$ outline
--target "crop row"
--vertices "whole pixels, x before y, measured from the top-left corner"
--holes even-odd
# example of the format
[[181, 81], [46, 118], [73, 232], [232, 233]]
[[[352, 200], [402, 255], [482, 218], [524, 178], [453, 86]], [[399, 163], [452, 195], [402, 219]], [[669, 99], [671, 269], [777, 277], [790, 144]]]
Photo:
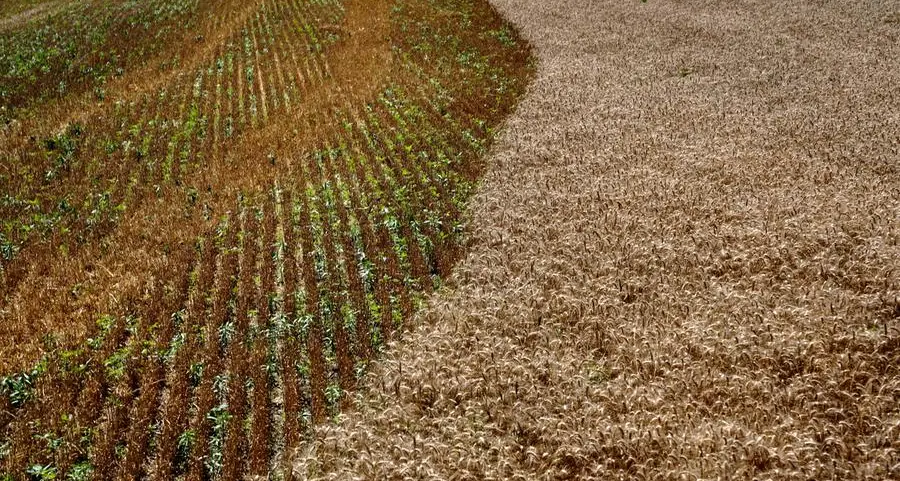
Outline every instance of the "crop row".
[[[1, 179], [6, 192], [0, 202], [2, 218], [0, 267], [5, 267], [7, 288], [15, 285], [17, 278], [32, 267], [30, 258], [13, 263], [19, 252], [34, 244], [81, 244], [109, 231], [127, 208], [133, 208], [164, 185], [180, 184], [186, 175], [212, 158], [218, 158], [221, 151], [242, 133], [265, 124], [269, 116], [300, 105], [303, 92], [314, 82], [322, 83], [327, 75], [323, 54], [330, 37], [314, 25], [341, 20], [341, 5], [297, 0], [292, 2], [265, 2], [211, 54], [210, 59], [194, 70], [177, 74], [162, 86], [137, 98], [113, 102], [106, 113], [89, 126], [77, 123], [50, 137], [10, 148], [13, 153], [7, 161], [12, 172]], [[48, 248], [42, 245], [31, 258], [40, 258]]]
[[[479, 160], [491, 138], [493, 128], [525, 85], [517, 69], [527, 52], [480, 33], [501, 23], [464, 1], [446, 0], [426, 5], [398, 1], [393, 10], [395, 66], [385, 84], [363, 101], [348, 92], [322, 110], [297, 117], [296, 131], [315, 132], [314, 140], [274, 161], [287, 165], [263, 187], [245, 190], [220, 213], [216, 228], [199, 235], [192, 249], [172, 251], [186, 271], [156, 277], [121, 303], [126, 310], [102, 317], [83, 346], [48, 346], [44, 360], [32, 370], [5, 377], [0, 386], [0, 476], [83, 479], [239, 479], [243, 474], [292, 473], [292, 456], [315, 424], [327, 422], [346, 406], [359, 377], [385, 344], [406, 330], [422, 296], [438, 286], [461, 254], [464, 205], [482, 168]], [[238, 131], [251, 131], [304, 104], [308, 82], [328, 86], [327, 48], [319, 49], [327, 22], [340, 23], [345, 9], [336, 3], [267, 2], [216, 51], [208, 63], [149, 97], [118, 105], [107, 127], [64, 133], [82, 146], [71, 148], [67, 139], [55, 139], [53, 149], [97, 152], [108, 139], [117, 144], [101, 166], [81, 165], [62, 173], [58, 194], [82, 184], [84, 192], [95, 192], [96, 177], [107, 176], [106, 206], [131, 204], [152, 193], [154, 185], [184, 182]], [[442, 14], [461, 11], [469, 32]], [[510, 58], [492, 59], [486, 52], [505, 48]], [[85, 223], [83, 212], [71, 217]]]
[[[32, 405], [9, 425], [8, 472], [22, 472], [36, 466], [52, 466], [62, 472], [89, 467], [98, 477], [187, 474], [194, 480], [210, 474], [233, 480], [244, 470], [267, 473], [275, 446], [295, 445], [303, 428], [335, 414], [369, 359], [412, 315], [415, 292], [431, 288], [450, 263], [459, 228], [458, 208], [444, 198], [456, 178], [451, 159], [459, 154], [436, 149], [411, 155], [418, 137], [407, 128], [413, 120], [420, 130], [434, 130], [425, 114], [402, 100], [395, 91], [386, 91], [375, 105], [343, 114], [340, 141], [302, 157], [295, 185], [273, 187], [263, 199], [243, 198], [213, 236], [198, 241], [190, 280], [175, 285], [151, 287], [146, 301], [138, 300], [130, 317], [107, 321], [89, 350], [66, 353], [68, 373], [45, 373], [57, 383], [52, 399]], [[277, 417], [283, 434], [279, 440], [272, 435]]]
[[57, 98], [89, 88], [94, 89], [95, 96], [102, 98], [105, 84], [110, 78], [122, 76], [126, 70], [139, 64], [149, 56], [156, 54], [159, 46], [178, 35], [180, 27], [194, 28], [198, 13], [202, 13], [198, 0], [156, 0], [140, 3], [106, 0], [90, 2], [68, 2], [47, 18], [37, 22], [25, 22], [8, 32], [0, 34], [0, 71], [4, 74], [0, 83], [0, 103], [3, 107], [2, 118], [16, 118], [15, 109], [32, 106], [53, 97]]

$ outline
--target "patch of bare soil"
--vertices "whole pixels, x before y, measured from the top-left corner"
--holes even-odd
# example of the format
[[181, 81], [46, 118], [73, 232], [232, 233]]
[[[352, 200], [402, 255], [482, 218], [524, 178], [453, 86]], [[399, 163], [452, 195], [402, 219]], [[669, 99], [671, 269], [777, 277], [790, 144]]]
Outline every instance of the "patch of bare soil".
[[892, 2], [809, 1], [769, 2], [763, 0], [662, 2], [494, 0], [535, 46], [540, 62], [537, 80], [495, 146], [487, 176], [471, 207], [472, 247], [448, 288], [432, 298], [419, 326], [391, 351], [370, 376], [358, 410], [333, 428], [323, 428], [296, 470], [323, 479], [900, 479], [900, 96], [900, 28]]

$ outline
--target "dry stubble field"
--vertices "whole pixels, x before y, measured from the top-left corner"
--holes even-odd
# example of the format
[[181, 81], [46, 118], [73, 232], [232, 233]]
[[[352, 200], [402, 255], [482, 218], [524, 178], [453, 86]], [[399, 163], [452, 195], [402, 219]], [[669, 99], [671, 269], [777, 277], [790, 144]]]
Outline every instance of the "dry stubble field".
[[534, 47], [539, 61], [537, 77], [488, 158], [488, 172], [470, 206], [471, 247], [451, 279], [455, 287], [432, 297], [416, 331], [395, 347], [368, 380], [360, 408], [334, 429], [324, 429], [304, 465], [312, 477], [333, 479], [900, 479], [900, 84], [900, 6], [895, 2], [807, 1], [695, 1], [663, 2], [494, 0]]

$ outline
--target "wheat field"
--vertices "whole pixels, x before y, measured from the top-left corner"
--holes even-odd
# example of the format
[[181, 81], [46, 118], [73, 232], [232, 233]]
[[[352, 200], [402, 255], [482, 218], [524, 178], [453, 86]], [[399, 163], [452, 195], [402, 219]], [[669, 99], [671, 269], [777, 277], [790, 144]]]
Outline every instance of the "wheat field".
[[800, 1], [708, 1], [648, 2], [495, 0], [495, 4], [536, 48], [538, 75], [489, 155], [487, 173], [467, 212], [473, 233], [469, 252], [452, 276], [451, 287], [432, 297], [414, 332], [393, 348], [366, 381], [359, 408], [335, 427], [323, 427], [301, 466], [315, 479], [900, 479], [900, 24], [900, 7], [894, 2]]
[[900, 5], [893, 1], [635, 0], [9, 0], [0, 9], [0, 480], [446, 479], [451, 480], [710, 479], [900, 479]]

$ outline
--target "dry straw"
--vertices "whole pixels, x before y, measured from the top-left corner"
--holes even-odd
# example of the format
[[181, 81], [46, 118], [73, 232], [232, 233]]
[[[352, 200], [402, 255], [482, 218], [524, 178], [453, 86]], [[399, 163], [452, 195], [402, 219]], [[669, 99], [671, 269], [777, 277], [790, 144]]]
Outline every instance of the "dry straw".
[[435, 294], [418, 325], [370, 375], [359, 408], [336, 427], [320, 429], [318, 443], [299, 455], [296, 472], [318, 479], [900, 479], [900, 116], [900, 29], [896, 5], [889, 2], [628, 2], [495, 0], [496, 4], [537, 48], [539, 75], [490, 156], [488, 173], [469, 210], [473, 248], [454, 273], [454, 287]]

